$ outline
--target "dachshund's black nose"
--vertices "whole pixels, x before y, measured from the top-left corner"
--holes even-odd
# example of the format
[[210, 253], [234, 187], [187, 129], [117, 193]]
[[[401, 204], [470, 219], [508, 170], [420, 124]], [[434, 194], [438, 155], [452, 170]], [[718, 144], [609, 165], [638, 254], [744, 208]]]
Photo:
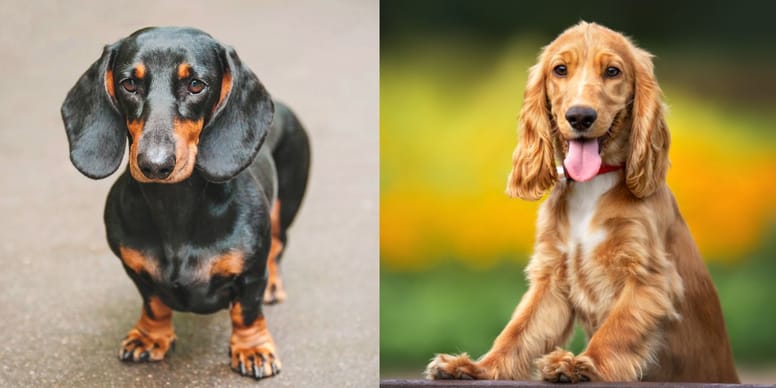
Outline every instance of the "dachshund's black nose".
[[595, 110], [589, 107], [583, 106], [573, 106], [566, 112], [565, 117], [571, 126], [576, 129], [581, 131], [589, 129], [595, 121], [597, 117], [597, 114]]
[[163, 179], [169, 176], [173, 170], [175, 165], [175, 159], [174, 155], [166, 154], [156, 154], [156, 155], [145, 153], [137, 154], [137, 163], [143, 175], [150, 179]]

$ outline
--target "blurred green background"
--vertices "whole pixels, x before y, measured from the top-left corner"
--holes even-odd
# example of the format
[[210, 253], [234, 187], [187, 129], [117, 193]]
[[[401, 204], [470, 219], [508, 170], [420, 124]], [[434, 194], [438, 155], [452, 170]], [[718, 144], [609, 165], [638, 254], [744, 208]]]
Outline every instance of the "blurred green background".
[[[776, 28], [776, 2], [580, 1], [515, 1], [394, 0], [381, 2], [381, 306], [381, 374], [385, 377], [418, 377], [434, 353], [466, 351], [476, 357], [484, 353], [508, 320], [526, 287], [522, 271], [532, 248], [537, 204], [509, 198], [503, 193], [513, 150], [516, 144], [516, 124], [528, 67], [533, 64], [542, 46], [579, 20], [598, 22], [632, 37], [640, 46], [655, 54], [656, 71], [670, 107], [668, 121], [673, 140], [668, 180], [718, 287], [737, 362], [742, 370], [755, 371], [776, 367], [776, 177]], [[581, 350], [585, 341], [578, 332], [571, 348]]]

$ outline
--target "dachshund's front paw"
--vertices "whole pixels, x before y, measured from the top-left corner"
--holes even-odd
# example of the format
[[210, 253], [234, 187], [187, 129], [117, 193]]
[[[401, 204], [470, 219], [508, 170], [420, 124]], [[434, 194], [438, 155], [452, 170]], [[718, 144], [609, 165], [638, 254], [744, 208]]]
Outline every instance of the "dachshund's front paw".
[[574, 383], [590, 381], [600, 381], [600, 378], [592, 361], [589, 357], [583, 355], [577, 356], [570, 352], [558, 348], [554, 351], [537, 360], [538, 371], [541, 379], [545, 381], [556, 383]]
[[476, 362], [471, 360], [467, 353], [462, 353], [456, 356], [444, 354], [437, 354], [435, 358], [428, 364], [425, 373], [426, 378], [430, 380], [457, 379], [471, 380], [474, 379], [487, 379], [487, 374], [484, 369], [478, 366]]
[[279, 374], [281, 369], [281, 363], [276, 355], [273, 343], [267, 343], [257, 346], [245, 347], [234, 344], [230, 346], [231, 368], [242, 375], [252, 377], [259, 379], [270, 377]]
[[174, 349], [174, 345], [176, 337], [172, 331], [147, 332], [134, 327], [120, 344], [119, 356], [120, 360], [125, 361], [143, 362], [148, 361], [158, 361], [162, 360], [170, 349]]
[[260, 379], [276, 375], [280, 372], [281, 364], [277, 357], [275, 344], [267, 328], [264, 316], [260, 315], [246, 323], [241, 302], [234, 302], [230, 311], [233, 329], [229, 350], [231, 368], [242, 375]]

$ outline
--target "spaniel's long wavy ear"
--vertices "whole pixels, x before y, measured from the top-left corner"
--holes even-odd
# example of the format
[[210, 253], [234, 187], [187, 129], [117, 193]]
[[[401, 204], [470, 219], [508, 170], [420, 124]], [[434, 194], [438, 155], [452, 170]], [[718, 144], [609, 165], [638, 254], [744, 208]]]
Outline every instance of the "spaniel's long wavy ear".
[[545, 53], [540, 56], [539, 62], [530, 69], [518, 126], [518, 143], [512, 157], [513, 166], [508, 178], [506, 191], [508, 195], [526, 200], [536, 200], [540, 198], [550, 189], [557, 179], [552, 138], [552, 125], [545, 87]]
[[119, 167], [126, 144], [126, 127], [122, 121], [115, 102], [113, 74], [111, 68], [112, 62], [118, 43], [105, 47], [102, 54], [79, 79], [69, 92], [61, 108], [61, 113], [69, 144], [71, 161], [80, 172], [93, 179], [101, 179], [111, 174]]
[[213, 182], [223, 182], [229, 180], [250, 165], [267, 136], [274, 114], [274, 104], [268, 92], [250, 69], [243, 64], [233, 48], [222, 45], [220, 55], [225, 70], [220, 91], [221, 96], [212, 119], [204, 128], [200, 140], [197, 161], [197, 166], [206, 179]]
[[626, 163], [626, 182], [629, 189], [636, 197], [643, 198], [650, 196], [665, 180], [669, 165], [668, 154], [670, 143], [670, 134], [664, 116], [664, 106], [662, 100], [662, 92], [657, 82], [652, 61], [652, 55], [643, 50], [635, 48], [634, 56], [635, 80], [635, 93], [632, 110], [633, 120], [630, 143], [630, 154]]

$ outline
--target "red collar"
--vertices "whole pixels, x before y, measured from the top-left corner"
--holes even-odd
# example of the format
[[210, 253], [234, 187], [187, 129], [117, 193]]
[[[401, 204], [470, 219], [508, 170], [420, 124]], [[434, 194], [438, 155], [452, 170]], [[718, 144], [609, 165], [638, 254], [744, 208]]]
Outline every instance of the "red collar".
[[[602, 164], [597, 172], [596, 176], [619, 170], [624, 168], [624, 165], [615, 165], [617, 166]], [[568, 180], [573, 181], [573, 178], [570, 177], [567, 172], [564, 165], [560, 165], [562, 166], [558, 166], [558, 173], [562, 173], [564, 177]]]

